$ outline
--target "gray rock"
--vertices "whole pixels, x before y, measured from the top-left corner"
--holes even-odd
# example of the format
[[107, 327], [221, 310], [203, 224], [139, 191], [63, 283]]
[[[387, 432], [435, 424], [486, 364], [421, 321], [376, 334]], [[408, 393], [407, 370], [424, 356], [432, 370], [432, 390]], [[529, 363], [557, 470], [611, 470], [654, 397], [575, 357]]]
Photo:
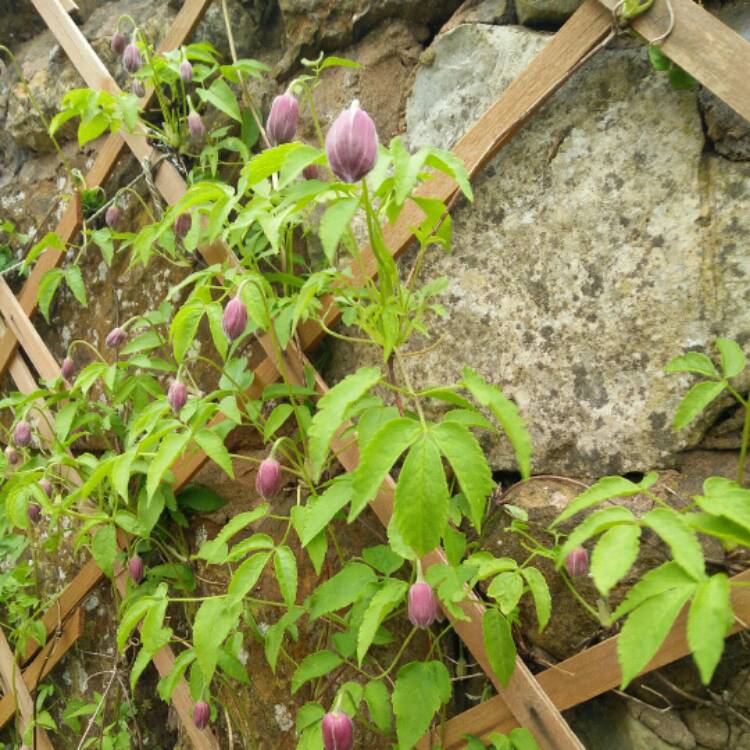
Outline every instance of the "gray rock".
[[444, 33], [462, 23], [504, 24], [511, 22], [513, 15], [513, 4], [508, 0], [466, 0], [449, 20], [441, 31]]
[[536, 27], [544, 27], [561, 25], [581, 4], [581, 0], [516, 0], [516, 8], [518, 19], [521, 24]]
[[723, 750], [727, 747], [730, 734], [730, 728], [726, 721], [718, 715], [716, 710], [700, 708], [685, 712], [685, 719], [690, 730], [698, 743], [713, 750]]

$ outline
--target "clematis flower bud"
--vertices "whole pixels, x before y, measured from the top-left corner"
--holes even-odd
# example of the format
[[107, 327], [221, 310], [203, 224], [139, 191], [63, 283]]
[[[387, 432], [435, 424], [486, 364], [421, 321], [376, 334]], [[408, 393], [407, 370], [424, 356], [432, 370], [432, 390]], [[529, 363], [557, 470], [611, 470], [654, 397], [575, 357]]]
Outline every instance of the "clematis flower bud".
[[142, 559], [137, 553], [128, 560], [127, 565], [128, 575], [130, 576], [131, 580], [138, 584], [143, 580], [144, 574], [144, 564]]
[[266, 458], [260, 464], [256, 476], [256, 490], [262, 497], [267, 499], [275, 495], [281, 487], [282, 479], [281, 466], [274, 458]]
[[26, 420], [20, 420], [16, 425], [13, 432], [13, 441], [16, 447], [25, 447], [30, 445], [32, 433], [31, 426]]
[[234, 297], [227, 304], [224, 311], [222, 325], [225, 333], [230, 341], [237, 339], [244, 331], [247, 324], [247, 310], [245, 305], [239, 297]]
[[572, 577], [578, 577], [586, 575], [588, 571], [588, 553], [585, 548], [579, 546], [571, 551], [565, 558], [565, 563], [568, 574]]
[[111, 39], [111, 48], [114, 53], [118, 55], [122, 55], [126, 46], [126, 39], [123, 33], [117, 30], [113, 35]]
[[45, 478], [41, 478], [38, 483], [47, 496], [47, 497], [51, 497], [53, 488], [51, 482]]
[[338, 178], [349, 183], [357, 182], [367, 175], [374, 166], [377, 158], [378, 138], [374, 123], [367, 113], [359, 107], [358, 101], [354, 100], [349, 108], [341, 112], [331, 127], [326, 137], [325, 146], [331, 169]]
[[420, 628], [427, 628], [437, 619], [439, 612], [439, 604], [433, 589], [429, 584], [423, 581], [417, 581], [410, 587], [408, 595], [408, 615], [409, 619], [414, 626]]
[[176, 380], [169, 386], [167, 397], [169, 403], [172, 409], [175, 413], [179, 412], [185, 404], [187, 400], [187, 388], [185, 384]]
[[325, 750], [351, 750], [353, 746], [353, 725], [351, 719], [346, 713], [339, 711], [331, 711], [324, 716], [322, 722], [322, 730]]
[[193, 713], [193, 720], [198, 729], [203, 729], [208, 725], [210, 718], [210, 707], [206, 701], [201, 700], [195, 703]]
[[30, 521], [34, 524], [38, 523], [41, 517], [41, 508], [38, 504], [31, 502], [27, 507], [27, 515]]
[[145, 88], [144, 84], [142, 80], [137, 78], [132, 80], [131, 89], [132, 93], [139, 98], [145, 97]]
[[274, 145], [278, 145], [292, 141], [297, 129], [299, 118], [299, 104], [297, 99], [289, 93], [274, 97], [266, 125], [266, 132], [270, 141]]
[[111, 204], [107, 209], [105, 213], [105, 222], [110, 229], [116, 230], [119, 228], [122, 217], [121, 211], [115, 204]]
[[9, 465], [14, 466], [19, 463], [20, 459], [20, 454], [11, 445], [5, 448], [4, 454], [7, 461]]
[[205, 126], [200, 116], [197, 112], [193, 111], [188, 115], [187, 121], [188, 131], [191, 139], [196, 142], [202, 141], [205, 135]]
[[63, 361], [61, 367], [61, 374], [66, 380], [71, 378], [75, 371], [75, 364], [71, 357], [66, 357]]
[[188, 83], [192, 82], [193, 74], [193, 68], [191, 64], [188, 60], [183, 60], [179, 67], [179, 75], [183, 82]]
[[311, 164], [304, 168], [302, 172], [305, 179], [310, 180], [316, 179], [319, 180], [323, 180], [325, 176], [323, 169], [319, 165]]
[[178, 215], [174, 223], [173, 227], [175, 234], [179, 239], [183, 239], [189, 232], [192, 226], [192, 218], [190, 213], [185, 212]]
[[105, 340], [106, 347], [117, 349], [123, 344], [127, 337], [126, 331], [120, 327], [116, 327], [110, 331]]
[[131, 74], [138, 71], [142, 64], [141, 54], [136, 44], [132, 42], [126, 46], [123, 52], [123, 64], [126, 70]]

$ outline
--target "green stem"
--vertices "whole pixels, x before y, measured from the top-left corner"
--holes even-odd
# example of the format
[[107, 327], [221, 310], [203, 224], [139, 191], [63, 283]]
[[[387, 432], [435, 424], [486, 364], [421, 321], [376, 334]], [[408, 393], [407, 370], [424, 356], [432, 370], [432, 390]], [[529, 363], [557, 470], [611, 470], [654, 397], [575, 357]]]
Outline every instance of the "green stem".
[[745, 412], [742, 435], [742, 438], [737, 475], [737, 481], [739, 485], [744, 485], [745, 470], [748, 450], [748, 445], [750, 441], [750, 408], [745, 404]]

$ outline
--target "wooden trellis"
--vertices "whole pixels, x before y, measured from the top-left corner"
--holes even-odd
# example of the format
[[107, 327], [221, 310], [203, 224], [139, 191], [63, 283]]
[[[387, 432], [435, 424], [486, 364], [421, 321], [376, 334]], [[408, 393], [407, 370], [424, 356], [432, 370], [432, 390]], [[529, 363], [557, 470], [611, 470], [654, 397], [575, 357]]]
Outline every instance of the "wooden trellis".
[[[456, 630], [497, 689], [499, 695], [447, 722], [445, 748], [460, 748], [465, 732], [481, 736], [521, 725], [529, 727], [544, 750], [584, 749], [559, 712], [619, 685], [620, 677], [615, 636], [533, 677], [519, 657], [510, 685], [502, 687], [489, 665], [481, 630], [482, 602], [470, 590], [463, 607], [471, 620], [452, 622]], [[580, 66], [613, 37], [613, 10], [620, 4], [615, 0], [587, 0], [456, 146], [453, 152], [464, 161], [473, 177]], [[750, 44], [690, 0], [657, 0], [652, 8], [634, 21], [633, 27], [649, 41], [665, 33], [674, 15], [674, 27], [661, 46], [665, 54], [750, 120], [750, 79], [742, 73], [750, 66]], [[29, 317], [34, 313], [42, 273], [62, 263], [63, 254], [50, 248], [43, 253], [17, 299], [0, 277], [0, 308], [7, 327], [0, 334], [0, 374], [9, 371], [20, 391], [29, 392], [36, 388], [35, 378], [17, 349], [21, 347], [41, 378], [57, 377], [60, 367], [36, 331]], [[58, 634], [22, 673], [14, 663], [11, 673], [0, 637], [0, 674], [6, 684], [6, 694], [0, 703], [0, 722], [13, 712], [17, 695], [23, 722], [30, 720], [27, 695], [81, 632], [80, 602], [104, 574], [90, 560], [69, 584], [43, 619], [48, 634]], [[118, 92], [117, 85], [69, 16], [61, 0], [31, 0], [89, 87]], [[284, 370], [291, 379], [301, 383], [303, 367], [310, 367], [304, 352], [315, 346], [324, 335], [323, 327], [310, 320], [297, 331], [301, 349], [290, 346], [280, 363], [267, 336], [258, 338], [266, 356], [255, 369], [255, 379], [248, 393], [254, 398]], [[156, 155], [142, 134], [109, 135], [87, 177], [88, 186], [102, 184], [126, 145], [146, 169]], [[190, 695], [183, 680], [171, 698], [194, 746], [200, 750], [218, 750], [217, 738], [208, 730], [198, 730], [192, 720]], [[210, 0], [186, 0], [161, 48], [169, 49], [182, 44], [200, 19]], [[394, 226], [386, 228], [386, 244], [396, 256], [412, 242], [411, 226], [418, 225], [422, 215], [415, 206], [408, 206]], [[688, 654], [684, 611], [646, 672]], [[187, 187], [170, 162], [163, 160], [155, 176], [155, 186], [169, 204], [177, 202]], [[177, 490], [192, 478], [208, 458], [198, 450], [183, 457], [173, 468]], [[80, 202], [75, 199], [67, 208], [56, 231], [65, 241], [72, 239], [81, 227]], [[421, 187], [419, 193], [453, 203], [457, 189], [447, 177], [440, 176]], [[385, 525], [393, 509], [393, 480], [388, 476], [371, 506]], [[353, 471], [360, 460], [356, 449], [337, 436], [331, 447], [345, 470]], [[750, 619], [750, 592], [741, 586], [732, 593], [737, 623]], [[237, 261], [221, 241], [199, 249], [209, 263]], [[375, 275], [375, 261], [368, 247], [353, 272], [358, 279]], [[170, 673], [174, 657], [168, 646], [153, 658], [161, 675]], [[445, 559], [439, 549], [425, 558], [425, 567]], [[339, 311], [331, 305], [325, 322], [329, 325], [338, 321]], [[316, 372], [316, 389], [322, 395], [328, 387]], [[51, 747], [49, 739], [38, 732], [38, 747]], [[734, 582], [750, 581], [750, 571], [735, 577]], [[30, 645], [24, 659], [28, 661], [37, 649]], [[124, 589], [124, 573], [120, 571], [116, 583]], [[429, 748], [430, 738], [423, 738], [419, 747]]]

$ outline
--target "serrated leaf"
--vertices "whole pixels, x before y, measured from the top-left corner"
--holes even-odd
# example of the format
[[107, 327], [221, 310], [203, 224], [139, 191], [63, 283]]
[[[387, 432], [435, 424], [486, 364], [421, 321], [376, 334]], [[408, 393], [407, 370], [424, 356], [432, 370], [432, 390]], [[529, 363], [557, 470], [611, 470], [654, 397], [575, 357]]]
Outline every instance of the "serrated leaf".
[[591, 558], [590, 571], [591, 576], [599, 592], [606, 597], [613, 586], [628, 572], [638, 555], [641, 529], [636, 525], [622, 524], [611, 528], [602, 535], [595, 547]]
[[195, 441], [211, 460], [221, 467], [228, 476], [233, 479], [234, 475], [233, 467], [231, 457], [221, 437], [210, 428], [204, 428], [197, 432], [194, 437]]
[[233, 628], [237, 627], [242, 611], [242, 603], [240, 599], [229, 597], [217, 597], [207, 599], [202, 603], [196, 614], [193, 627], [193, 641], [196, 658], [204, 680], [209, 683], [214, 673], [222, 644]]
[[161, 678], [157, 684], [157, 691], [161, 699], [166, 702], [170, 700], [173, 692], [184, 675], [188, 667], [192, 664], [195, 659], [195, 654], [194, 650], [190, 649], [182, 652], [177, 656], [172, 666], [170, 673]]
[[491, 666], [495, 674], [503, 685], [507, 685], [515, 669], [516, 655], [516, 650], [512, 635], [510, 624], [506, 618], [495, 608], [487, 608], [482, 619], [482, 627], [485, 649]]
[[333, 265], [336, 258], [336, 251], [341, 238], [346, 231], [359, 205], [359, 197], [341, 199], [329, 205], [321, 218], [319, 228], [319, 235], [325, 256], [329, 264]]
[[487, 590], [487, 595], [496, 600], [502, 613], [507, 616], [515, 609], [523, 592], [523, 578], [517, 572], [503, 572], [496, 576], [490, 584]]
[[315, 619], [324, 614], [342, 609], [356, 600], [368, 584], [376, 580], [376, 576], [370, 567], [361, 563], [353, 562], [346, 564], [337, 574], [319, 586], [308, 599], [311, 619]]
[[598, 510], [585, 518], [571, 533], [560, 550], [557, 564], [562, 565], [565, 558], [573, 549], [582, 545], [590, 538], [605, 531], [613, 526], [624, 523], [634, 523], [635, 519], [631, 511], [627, 508], [620, 506], [613, 506]]
[[264, 568], [270, 557], [270, 552], [259, 552], [246, 559], [234, 572], [228, 586], [227, 593], [230, 595], [239, 599], [247, 595], [256, 584]]
[[278, 584], [283, 598], [288, 607], [294, 605], [297, 592], [297, 581], [298, 579], [296, 559], [291, 549], [287, 545], [276, 548], [274, 555], [274, 565]]
[[292, 517], [303, 548], [308, 546], [328, 525], [336, 514], [344, 507], [351, 497], [351, 486], [348, 482], [338, 481], [329, 486], [320, 496], [311, 497], [305, 506], [298, 506], [298, 513]]
[[76, 299], [84, 308], [87, 307], [87, 299], [86, 290], [80, 267], [75, 265], [72, 265], [65, 269], [65, 280], [68, 287], [71, 291]]
[[709, 357], [704, 354], [697, 352], [688, 352], [672, 359], [665, 368], [665, 372], [674, 373], [688, 372], [702, 375], [711, 378], [718, 378], [719, 374], [714, 364]]
[[666, 508], [656, 508], [645, 515], [642, 520], [645, 525], [655, 531], [669, 547], [675, 561], [692, 577], [696, 580], [702, 580], [705, 576], [705, 566], [703, 552], [697, 537], [681, 514]]
[[542, 573], [536, 568], [532, 567], [525, 567], [520, 571], [528, 585], [534, 601], [539, 633], [543, 631], [548, 623], [552, 612], [552, 601], [548, 585], [546, 580]]
[[165, 437], [155, 455], [149, 465], [147, 476], [147, 491], [149, 496], [152, 496], [158, 487], [164, 476], [171, 466], [182, 453], [186, 446], [190, 437], [189, 433], [170, 433]]
[[389, 731], [392, 724], [392, 715], [389, 691], [382, 680], [371, 680], [365, 685], [364, 692], [364, 699], [371, 717], [373, 721], [380, 731], [385, 733]]
[[112, 525], [107, 525], [98, 529], [93, 536], [91, 544], [92, 555], [97, 564], [106, 575], [111, 578], [113, 575], [113, 568], [118, 549], [117, 544], [115, 527]]
[[724, 640], [732, 628], [734, 617], [730, 597], [730, 582], [725, 574], [720, 573], [712, 576], [698, 586], [689, 611], [687, 625], [687, 638], [695, 662], [698, 667], [703, 684], [708, 685], [719, 662], [724, 648]]
[[673, 426], [675, 430], [682, 429], [692, 422], [704, 409], [724, 391], [726, 385], [722, 382], [704, 381], [692, 386], [681, 401], [674, 415]]
[[292, 694], [294, 694], [308, 681], [324, 676], [343, 663], [343, 659], [332, 651], [324, 650], [307, 655], [299, 665], [292, 676], [291, 685]]
[[613, 614], [611, 620], [615, 621], [632, 611], [645, 601], [651, 598], [657, 597], [666, 591], [676, 589], [695, 590], [696, 582], [677, 563], [670, 561], [644, 574], [641, 578], [628, 592], [624, 600]]
[[403, 581], [392, 579], [386, 581], [380, 589], [372, 598], [362, 619], [357, 638], [357, 656], [360, 666], [374, 639], [379, 627], [389, 614], [403, 601], [408, 585]]
[[53, 298], [56, 291], [64, 277], [64, 272], [58, 268], [53, 268], [43, 274], [38, 289], [38, 307], [46, 322], [49, 323], [49, 309]]
[[175, 358], [178, 363], [182, 363], [186, 353], [196, 338], [199, 325], [206, 308], [203, 302], [184, 304], [175, 315], [170, 326], [170, 339], [172, 343]]
[[742, 372], [746, 365], [746, 358], [741, 348], [738, 343], [732, 340], [724, 338], [716, 338], [715, 345], [720, 352], [723, 377], [728, 380], [734, 377]]
[[263, 435], [264, 441], [268, 442], [270, 439], [293, 413], [293, 407], [287, 403], [281, 403], [275, 407], [269, 416], [263, 428]]

